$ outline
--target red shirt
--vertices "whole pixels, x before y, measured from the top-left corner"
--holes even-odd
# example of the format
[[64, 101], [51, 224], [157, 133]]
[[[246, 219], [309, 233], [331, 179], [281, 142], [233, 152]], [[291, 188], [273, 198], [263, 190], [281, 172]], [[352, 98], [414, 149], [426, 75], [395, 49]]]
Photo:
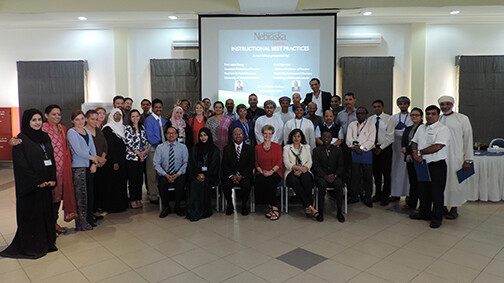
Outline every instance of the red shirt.
[[197, 144], [199, 141], [199, 132], [201, 128], [205, 127], [206, 123], [206, 118], [202, 119], [201, 123], [200, 121], [199, 123], [196, 117], [191, 117], [193, 118], [190, 118], [188, 123], [191, 128], [192, 128], [193, 134], [194, 139], [193, 137], [194, 144]]
[[283, 178], [282, 166], [283, 160], [281, 145], [273, 142], [271, 142], [271, 146], [269, 151], [265, 151], [263, 147], [263, 142], [255, 147], [255, 168], [259, 167], [266, 171], [272, 169], [275, 165], [279, 168], [275, 171], [279, 176]]

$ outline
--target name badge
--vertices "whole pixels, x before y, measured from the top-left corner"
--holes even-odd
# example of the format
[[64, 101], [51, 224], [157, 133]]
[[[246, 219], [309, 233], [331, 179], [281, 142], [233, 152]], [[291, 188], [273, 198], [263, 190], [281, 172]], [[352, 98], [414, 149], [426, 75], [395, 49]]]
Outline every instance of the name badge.
[[44, 165], [47, 166], [51, 166], [52, 165], [52, 161], [49, 159], [45, 160], [44, 161]]
[[201, 169], [202, 172], [207, 172], [208, 170], [209, 169], [205, 166], [201, 167]]

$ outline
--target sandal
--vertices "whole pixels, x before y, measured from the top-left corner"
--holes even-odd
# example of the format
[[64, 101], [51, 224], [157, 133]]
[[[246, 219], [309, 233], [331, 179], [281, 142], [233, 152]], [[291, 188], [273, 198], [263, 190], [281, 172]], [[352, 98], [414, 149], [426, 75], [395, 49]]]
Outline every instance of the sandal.
[[322, 222], [323, 220], [323, 218], [321, 214], [320, 215], [320, 211], [319, 213], [318, 211], [314, 213], [313, 216], [318, 222]]
[[68, 231], [65, 228], [60, 226], [61, 225], [56, 224], [55, 229], [57, 233], [62, 234], [64, 234]]
[[137, 200], [136, 202], [137, 208], [143, 208], [143, 204], [142, 204], [141, 200]]
[[271, 218], [272, 214], [272, 209], [270, 206], [265, 214], [265, 217], [269, 219]]
[[271, 211], [271, 215], [269, 219], [272, 221], [275, 221], [279, 219], [281, 214], [280, 215], [280, 211], [277, 209], [272, 209]]
[[307, 218], [310, 218], [312, 216], [312, 212], [310, 208], [305, 208], [305, 214]]

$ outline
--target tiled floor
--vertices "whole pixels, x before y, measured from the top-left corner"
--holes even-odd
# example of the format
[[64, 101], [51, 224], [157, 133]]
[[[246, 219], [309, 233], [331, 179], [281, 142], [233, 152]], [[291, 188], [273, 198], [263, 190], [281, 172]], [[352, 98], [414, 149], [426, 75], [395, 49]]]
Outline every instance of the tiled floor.
[[[16, 260], [0, 258], [0, 282], [122, 282], [353, 282], [504, 282], [504, 205], [500, 203], [472, 203], [465, 204], [460, 210], [460, 218], [454, 221], [445, 221], [439, 230], [430, 229], [427, 222], [411, 220], [396, 207], [377, 207], [370, 209], [360, 204], [350, 205], [346, 224], [337, 223], [334, 213], [327, 213], [325, 222], [319, 223], [305, 217], [299, 206], [292, 205], [288, 215], [282, 215], [279, 221], [273, 222], [266, 219], [260, 212], [262, 208], [258, 206], [258, 212], [245, 217], [240, 215], [226, 216], [222, 213], [216, 213], [210, 218], [193, 223], [171, 214], [165, 219], [158, 218], [157, 207], [147, 204], [143, 210], [130, 210], [124, 213], [108, 215], [100, 225], [92, 231], [75, 233], [73, 230], [57, 239], [58, 252], [52, 253], [38, 260]], [[10, 243], [16, 230], [13, 178], [11, 169], [0, 169], [0, 250]], [[290, 265], [284, 261], [292, 251], [315, 257], [321, 261], [317, 265], [312, 259]], [[60, 223], [68, 228], [74, 224]]]

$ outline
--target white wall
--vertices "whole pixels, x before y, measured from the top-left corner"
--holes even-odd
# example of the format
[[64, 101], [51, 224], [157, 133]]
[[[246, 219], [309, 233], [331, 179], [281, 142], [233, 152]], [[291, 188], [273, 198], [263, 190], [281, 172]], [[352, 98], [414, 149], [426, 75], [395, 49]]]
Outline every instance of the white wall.
[[[18, 106], [18, 98], [16, 60], [87, 60], [89, 65], [88, 90], [88, 102], [109, 102], [115, 94], [114, 59], [114, 35], [112, 30], [28, 29], [0, 29], [0, 107]], [[426, 93], [424, 97], [425, 105], [435, 104], [438, 97], [445, 94], [456, 95], [457, 81], [455, 62], [455, 55], [504, 55], [504, 24], [481, 24], [479, 25], [428, 25], [426, 35]], [[134, 107], [138, 108], [141, 99], [145, 97], [150, 98], [150, 78], [149, 59], [180, 58], [194, 58], [198, 56], [197, 51], [172, 51], [172, 41], [177, 39], [196, 40], [198, 35], [197, 29], [129, 29], [129, 68], [131, 97], [135, 100]], [[337, 51], [338, 58], [346, 56], [395, 56], [394, 77], [394, 98], [403, 95], [410, 96], [410, 24], [398, 25], [370, 25], [338, 26], [338, 34], [359, 33], [382, 33], [383, 43], [375, 47], [339, 47]], [[336, 75], [337, 94], [341, 95], [341, 86], [340, 69]]]
[[7, 30], [3, 28], [0, 32], [1, 43], [0, 48], [0, 107], [11, 107], [18, 106], [18, 90], [16, 62], [34, 60], [87, 60], [89, 65], [88, 82], [88, 100], [99, 102], [114, 93], [114, 72], [113, 33], [109, 30], [45, 30], [39, 29], [35, 30], [17, 29]]
[[[391, 56], [395, 57], [394, 73], [393, 100], [401, 96], [410, 96], [410, 55], [409, 51], [410, 41], [410, 24], [402, 24], [400, 25], [375, 25], [339, 26], [337, 31], [339, 36], [347, 34], [381, 33], [382, 37], [382, 43], [377, 46], [366, 46], [360, 47], [356, 46], [340, 47], [337, 48], [338, 65], [336, 80], [336, 93], [341, 96], [342, 87], [341, 84], [341, 69], [339, 66], [339, 60], [341, 57], [354, 56]], [[398, 112], [397, 107], [393, 106], [394, 113]]]
[[455, 64], [455, 56], [460, 55], [504, 55], [504, 24], [468, 24], [466, 25], [428, 25], [426, 36], [426, 92], [424, 98], [425, 105], [436, 104], [439, 97], [443, 95], [448, 95], [457, 96], [457, 70]]
[[151, 98], [150, 77], [150, 59], [192, 58], [198, 58], [198, 51], [176, 51], [172, 49], [172, 42], [175, 40], [197, 40], [198, 36], [198, 29], [138, 29], [129, 31], [130, 53], [130, 86], [131, 96], [134, 101], [134, 107], [140, 109], [140, 101], [144, 98]]

